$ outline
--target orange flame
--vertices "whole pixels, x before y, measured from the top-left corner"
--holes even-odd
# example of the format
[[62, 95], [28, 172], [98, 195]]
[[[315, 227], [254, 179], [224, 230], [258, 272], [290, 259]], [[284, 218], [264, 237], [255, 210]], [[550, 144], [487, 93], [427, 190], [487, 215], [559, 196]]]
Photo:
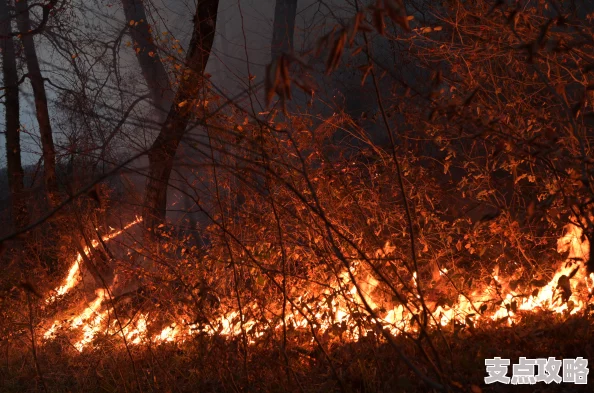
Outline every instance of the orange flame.
[[[56, 289], [54, 294], [46, 299], [46, 303], [50, 303], [54, 301], [59, 297], [64, 295], [77, 285], [80, 280], [80, 274], [79, 276], [80, 267], [83, 257], [79, 252], [70, 268], [67, 276], [62, 285]], [[102, 237], [103, 242], [107, 242], [112, 239], [118, 236], [133, 226], [141, 222], [142, 218], [137, 217], [135, 220], [125, 226], [120, 230], [111, 233]], [[88, 246], [83, 249], [86, 256], [88, 256], [90, 252], [90, 248]], [[91, 244], [93, 248], [98, 246], [100, 242], [93, 240]]]
[[[518, 288], [502, 293], [506, 285], [495, 271], [492, 276], [493, 282], [482, 290], [477, 290], [466, 296], [461, 294], [452, 306], [437, 306], [431, 313], [433, 325], [445, 326], [453, 322], [463, 325], [473, 324], [477, 326], [486, 321], [504, 320], [510, 325], [521, 321], [521, 312], [547, 311], [574, 314], [585, 308], [586, 304], [580, 287], [584, 282], [588, 293], [592, 295], [594, 288], [594, 273], [586, 276], [584, 267], [574, 261], [588, 259], [590, 250], [588, 240], [582, 238], [582, 231], [578, 226], [569, 224], [566, 228], [566, 234], [558, 240], [558, 252], [569, 251], [568, 261], [562, 264], [548, 283], [528, 296], [521, 293]], [[96, 299], [77, 316], [63, 324], [56, 321], [44, 336], [47, 340], [54, 337], [57, 328], [82, 329], [82, 338], [73, 345], [81, 351], [88, 346], [102, 329], [123, 335], [129, 344], [141, 344], [144, 340], [159, 343], [182, 341], [193, 334], [200, 333], [214, 335], [236, 336], [251, 330], [250, 341], [265, 334], [255, 319], [246, 319], [244, 311], [242, 321], [237, 310], [230, 311], [215, 320], [207, 327], [189, 326], [183, 321], [176, 321], [153, 336], [148, 337], [150, 315], [141, 314], [121, 328], [114, 320], [107, 327], [108, 311], [99, 312], [107, 292], [98, 289]], [[280, 329], [284, 324], [298, 328], [307, 328], [312, 323], [323, 332], [339, 325], [348, 339], [356, 340], [360, 337], [351, 315], [353, 309], [363, 309], [364, 302], [375, 310], [381, 309], [370, 294], [380, 284], [371, 274], [364, 280], [357, 276], [357, 266], [354, 262], [350, 272], [360, 283], [356, 287], [350, 280], [349, 272], [340, 273], [336, 289], [341, 289], [342, 297], [331, 296], [333, 289], [327, 289], [324, 293], [326, 299], [310, 305], [305, 300], [311, 294], [305, 294], [296, 299], [288, 308], [284, 321], [278, 322], [272, 329]], [[406, 330], [411, 332], [417, 329], [411, 318], [411, 311], [400, 305], [383, 312], [379, 322], [395, 336]], [[70, 270], [64, 284], [55, 291], [59, 296], [76, 286], [79, 261], [83, 257], [79, 255]], [[141, 220], [137, 219], [119, 231], [106, 236], [104, 240], [112, 239]], [[560, 301], [560, 292], [564, 285], [569, 285], [571, 295], [564, 301]], [[394, 250], [387, 242], [383, 250], [377, 251], [386, 254]], [[256, 304], [248, 305], [244, 308], [256, 310]], [[417, 286], [417, 275], [413, 274], [413, 285]], [[441, 269], [440, 275], [448, 275], [447, 269]], [[502, 298], [498, 305], [492, 300]], [[420, 312], [410, 305], [412, 312]], [[488, 313], [485, 306], [491, 304]], [[309, 310], [315, 310], [312, 316]]]

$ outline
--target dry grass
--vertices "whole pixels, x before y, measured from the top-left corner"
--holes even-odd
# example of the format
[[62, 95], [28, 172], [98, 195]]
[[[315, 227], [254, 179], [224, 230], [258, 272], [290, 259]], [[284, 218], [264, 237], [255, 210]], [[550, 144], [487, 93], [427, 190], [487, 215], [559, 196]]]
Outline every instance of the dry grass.
[[[389, 345], [372, 333], [357, 342], [346, 342], [326, 336], [327, 357], [320, 349], [303, 339], [308, 335], [294, 332], [289, 336], [286, 357], [278, 343], [257, 343], [249, 347], [245, 358], [241, 340], [198, 336], [184, 343], [134, 346], [127, 352], [120, 339], [104, 337], [97, 339], [94, 347], [79, 353], [62, 340], [55, 340], [39, 350], [38, 358], [48, 392], [231, 392], [248, 391], [271, 392], [328, 392], [332, 391], [355, 392], [422, 392], [431, 390], [414, 376]], [[527, 316], [524, 323], [513, 327], [491, 325], [473, 329], [448, 327], [441, 334], [431, 333], [440, 355], [445, 377], [454, 391], [471, 391], [473, 384], [484, 392], [558, 392], [589, 391], [588, 387], [570, 384], [504, 385], [483, 385], [485, 373], [484, 359], [497, 356], [517, 362], [519, 357], [594, 358], [594, 346], [591, 339], [594, 324], [591, 318], [580, 315], [565, 320], [545, 313]], [[43, 392], [44, 388], [35, 370], [30, 351], [25, 344], [15, 341], [3, 343], [4, 360], [0, 366], [1, 392]], [[417, 348], [412, 341], [396, 338], [406, 355], [415, 359], [420, 370], [429, 370]]]

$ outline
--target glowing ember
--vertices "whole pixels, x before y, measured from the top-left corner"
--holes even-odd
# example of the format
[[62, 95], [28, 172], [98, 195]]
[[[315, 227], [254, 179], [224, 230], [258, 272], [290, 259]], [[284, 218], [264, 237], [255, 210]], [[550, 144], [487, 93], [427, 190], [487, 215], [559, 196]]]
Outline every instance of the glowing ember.
[[[546, 311], [560, 313], [575, 314], [586, 307], [588, 300], [584, 300], [584, 291], [591, 296], [594, 288], [594, 274], [586, 275], [583, 262], [589, 258], [589, 245], [587, 239], [582, 239], [582, 230], [574, 225], [568, 225], [564, 236], [558, 240], [558, 252], [570, 252], [567, 261], [562, 263], [549, 282], [535, 290], [520, 289], [517, 285], [510, 289], [510, 284], [501, 278], [498, 269], [492, 275], [490, 284], [467, 295], [460, 294], [453, 306], [427, 303], [432, 310], [430, 324], [445, 326], [450, 324], [479, 326], [483, 322], [502, 320], [509, 325], [520, 322], [523, 313]], [[358, 339], [361, 333], [352, 315], [366, 309], [366, 303], [379, 318], [378, 322], [396, 336], [404, 331], [413, 332], [418, 328], [411, 318], [422, 311], [410, 301], [406, 307], [401, 304], [384, 311], [371, 295], [380, 283], [371, 275], [358, 273], [359, 266], [356, 262], [351, 265], [351, 271], [340, 274], [334, 288], [326, 289], [322, 294], [306, 293], [287, 305], [285, 319], [266, 329], [293, 328], [310, 328], [310, 324], [319, 331], [339, 330], [344, 337], [353, 340]], [[206, 326], [187, 325], [185, 321], [176, 321], [148, 338], [150, 315], [141, 314], [126, 323], [109, 318], [108, 310], [100, 311], [106, 298], [106, 291], [98, 290], [96, 298], [78, 315], [65, 322], [56, 321], [44, 335], [47, 340], [55, 336], [57, 329], [80, 329], [82, 337], [74, 345], [79, 351], [87, 347], [101, 331], [125, 337], [129, 344], [140, 344], [147, 341], [158, 343], [181, 341], [194, 334], [237, 336], [250, 331], [249, 341], [262, 336], [266, 330], [253, 318], [245, 318], [258, 308], [256, 304], [245, 305], [243, 315], [234, 309], [211, 322]], [[82, 257], [78, 255], [64, 283], [48, 301], [66, 293], [80, 280], [78, 267]], [[141, 220], [137, 219], [122, 229], [105, 237], [104, 241], [114, 238]], [[390, 253], [389, 242], [385, 244], [382, 254]], [[440, 276], [448, 276], [448, 269], [442, 268], [439, 272]], [[413, 287], [418, 286], [416, 272], [412, 278]], [[350, 281], [351, 274], [357, 279], [357, 287]], [[343, 296], [332, 296], [339, 292]]]

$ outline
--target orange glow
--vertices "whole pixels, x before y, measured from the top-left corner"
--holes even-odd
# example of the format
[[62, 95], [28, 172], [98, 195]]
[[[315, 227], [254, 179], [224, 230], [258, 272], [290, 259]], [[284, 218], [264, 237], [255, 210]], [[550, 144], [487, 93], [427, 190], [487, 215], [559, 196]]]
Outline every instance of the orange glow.
[[[56, 289], [54, 294], [46, 299], [46, 303], [50, 303], [54, 301], [59, 297], [64, 295], [77, 285], [80, 279], [79, 270], [80, 272], [80, 264], [83, 260], [83, 257], [79, 252], [70, 268], [67, 276], [62, 285]], [[101, 238], [105, 243], [118, 236], [133, 226], [141, 222], [142, 218], [137, 218], [135, 220], [125, 226], [120, 231], [115, 231]], [[90, 252], [90, 248], [85, 246], [84, 251], [85, 255], [88, 256]], [[99, 242], [93, 239], [92, 246], [94, 248], [98, 246]]]
[[[564, 236], [558, 240], [557, 248], [559, 252], [569, 251], [568, 261], [562, 262], [550, 281], [536, 291], [526, 288], [509, 289], [511, 277], [507, 279], [502, 278], [498, 269], [491, 275], [492, 282], [484, 287], [475, 289], [472, 293], [458, 296], [457, 301], [451, 306], [426, 303], [431, 310], [432, 325], [447, 326], [453, 322], [461, 326], [468, 325], [479, 326], [485, 322], [501, 320], [510, 326], [521, 321], [522, 316], [527, 312], [547, 312], [574, 314], [584, 309], [587, 302], [584, 292], [591, 295], [594, 288], [594, 274], [586, 275], [582, 261], [587, 260], [590, 251], [587, 239], [582, 239], [582, 230], [574, 225], [568, 225]], [[412, 313], [421, 313], [411, 301], [407, 306], [399, 305], [384, 311], [372, 294], [380, 283], [370, 274], [364, 274], [357, 270], [363, 265], [355, 261], [351, 266], [351, 274], [357, 279], [357, 287], [351, 282], [349, 271], [340, 274], [334, 288], [326, 289], [316, 301], [306, 300], [316, 293], [305, 293], [287, 305], [285, 320], [267, 328], [280, 329], [284, 324], [297, 328], [308, 328], [311, 321], [321, 332], [341, 326], [344, 339], [357, 340], [360, 334], [357, 323], [351, 316], [353, 311], [360, 312], [365, 309], [365, 303], [374, 310], [379, 322], [394, 335], [406, 331], [413, 332], [417, 328], [412, 321]], [[141, 313], [122, 327], [112, 319], [108, 326], [108, 309], [104, 305], [107, 293], [98, 289], [96, 299], [78, 315], [65, 322], [56, 321], [44, 335], [45, 339], [52, 339], [58, 329], [80, 330], [81, 336], [74, 345], [80, 351], [90, 344], [99, 332], [123, 335], [129, 344], [140, 344], [144, 342], [160, 343], [182, 341], [188, 337], [199, 332], [212, 335], [236, 336], [250, 330], [249, 340], [253, 341], [266, 332], [255, 319], [246, 319], [245, 315], [257, 310], [257, 304], [244, 305], [243, 324], [238, 310], [231, 310], [214, 320], [206, 327], [199, 328], [195, 325], [189, 325], [184, 321], [174, 321], [159, 332], [149, 337], [150, 315]], [[70, 270], [64, 284], [55, 291], [62, 295], [75, 286], [79, 279], [78, 272], [79, 255]], [[571, 293], [564, 302], [560, 299], [562, 282], [569, 282]], [[141, 220], [137, 220], [118, 231], [106, 236], [104, 240], [113, 238]], [[380, 254], [392, 252], [388, 242]], [[442, 268], [439, 275], [447, 276], [449, 270]], [[417, 286], [416, 272], [412, 278], [413, 287]], [[331, 296], [338, 292], [343, 296]]]

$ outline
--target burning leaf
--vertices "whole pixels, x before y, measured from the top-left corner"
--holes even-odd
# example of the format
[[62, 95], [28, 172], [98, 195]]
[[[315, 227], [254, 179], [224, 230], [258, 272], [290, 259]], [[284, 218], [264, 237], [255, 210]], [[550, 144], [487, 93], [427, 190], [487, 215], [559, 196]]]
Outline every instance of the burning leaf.
[[378, 6], [381, 1], [382, 0], [378, 0], [376, 7], [374, 7], [373, 14], [373, 25], [380, 35], [384, 36], [385, 34], [384, 10]]

